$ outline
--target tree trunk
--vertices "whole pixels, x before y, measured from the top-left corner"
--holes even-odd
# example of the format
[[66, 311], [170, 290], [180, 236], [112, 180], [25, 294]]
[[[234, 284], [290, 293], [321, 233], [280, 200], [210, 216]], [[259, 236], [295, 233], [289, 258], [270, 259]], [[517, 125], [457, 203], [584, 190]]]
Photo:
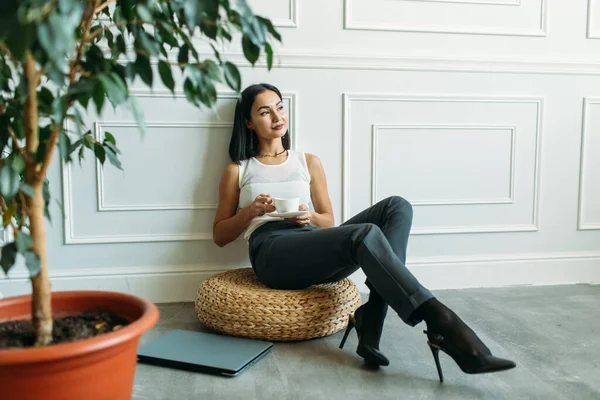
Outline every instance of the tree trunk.
[[32, 282], [32, 321], [36, 334], [36, 345], [48, 345], [52, 340], [52, 327], [53, 325], [51, 303], [51, 290], [48, 278], [46, 246], [46, 237], [44, 215], [43, 184], [37, 184], [34, 188], [36, 193], [35, 198], [27, 197], [27, 204], [31, 233], [33, 241], [33, 252], [39, 256], [40, 260], [40, 271], [38, 275], [31, 278]]
[[[32, 322], [36, 335], [36, 346], [48, 345], [52, 340], [52, 327], [51, 292], [47, 269], [46, 240], [44, 216], [44, 206], [43, 189], [44, 177], [38, 177], [38, 163], [30, 163], [26, 169], [26, 181], [35, 191], [35, 198], [27, 196], [27, 210], [30, 226], [30, 234], [33, 241], [32, 251], [40, 257], [40, 271], [38, 275], [32, 278]], [[37, 89], [39, 78], [36, 68], [36, 64], [32, 55], [28, 53], [24, 68], [28, 83], [28, 96], [24, 106], [24, 122], [26, 141], [26, 151], [30, 154], [36, 154], [39, 145], [38, 124], [38, 112]]]

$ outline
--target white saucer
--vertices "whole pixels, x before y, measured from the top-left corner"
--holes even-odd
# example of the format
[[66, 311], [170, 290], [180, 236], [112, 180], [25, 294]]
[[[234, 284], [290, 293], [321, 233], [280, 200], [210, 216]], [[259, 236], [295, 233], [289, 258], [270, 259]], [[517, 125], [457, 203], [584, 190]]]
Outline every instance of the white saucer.
[[273, 217], [287, 218], [291, 218], [303, 215], [307, 212], [305, 211], [297, 211], [295, 212], [280, 213], [276, 212], [266, 213], [265, 215]]

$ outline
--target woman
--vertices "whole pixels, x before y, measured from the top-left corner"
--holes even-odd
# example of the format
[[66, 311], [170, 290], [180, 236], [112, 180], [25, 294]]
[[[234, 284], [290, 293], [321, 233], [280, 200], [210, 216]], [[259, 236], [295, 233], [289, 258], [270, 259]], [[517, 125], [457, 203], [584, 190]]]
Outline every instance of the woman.
[[[348, 326], [340, 347], [344, 344], [349, 332], [356, 327], [359, 341], [357, 352], [370, 366], [387, 366], [390, 362], [378, 348], [388, 305], [410, 326], [426, 321], [428, 343], [432, 351], [441, 382], [443, 378], [438, 357], [439, 350], [447, 352], [465, 373], [493, 372], [516, 367], [514, 362], [494, 357], [472, 330], [453, 312], [423, 287], [405, 266], [407, 242], [412, 221], [412, 206], [400, 197], [388, 198], [360, 213], [338, 227], [334, 227], [334, 218], [323, 167], [317, 156], [290, 151], [288, 120], [279, 89], [267, 84], [258, 84], [246, 88], [237, 104], [229, 152], [233, 162], [226, 167], [219, 188], [219, 202], [213, 229], [214, 242], [222, 248], [243, 234], [249, 245], [250, 260], [258, 279], [269, 287], [277, 289], [302, 289], [314, 284], [337, 281], [362, 268], [367, 278], [366, 284], [370, 290], [369, 301], [357, 309]], [[267, 214], [275, 212], [274, 197], [287, 198], [300, 198], [302, 215], [286, 219]]]

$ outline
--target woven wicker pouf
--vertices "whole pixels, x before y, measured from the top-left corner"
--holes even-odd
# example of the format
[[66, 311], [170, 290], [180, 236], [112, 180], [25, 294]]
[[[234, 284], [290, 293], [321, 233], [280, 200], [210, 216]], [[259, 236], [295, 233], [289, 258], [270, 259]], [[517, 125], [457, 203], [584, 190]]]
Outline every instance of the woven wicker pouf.
[[296, 341], [328, 336], [341, 330], [347, 326], [348, 318], [361, 304], [360, 294], [355, 284], [349, 278], [333, 283], [316, 285], [300, 290], [280, 290], [270, 289], [257, 280], [254, 271], [250, 268], [244, 268], [229, 271], [215, 275], [203, 281], [198, 290], [195, 307], [199, 320], [208, 327], [223, 334], [273, 341]]

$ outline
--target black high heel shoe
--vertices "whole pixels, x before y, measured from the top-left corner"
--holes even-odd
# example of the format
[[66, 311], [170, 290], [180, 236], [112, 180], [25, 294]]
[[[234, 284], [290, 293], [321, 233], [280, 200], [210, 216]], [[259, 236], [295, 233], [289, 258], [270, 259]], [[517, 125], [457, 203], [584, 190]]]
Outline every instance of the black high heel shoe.
[[[354, 315], [350, 315], [348, 324], [339, 348], [342, 349], [346, 341], [349, 334], [355, 327], [359, 341], [356, 353], [364, 359], [365, 364], [371, 367], [387, 366], [389, 365], [389, 361], [385, 355], [378, 349], [379, 341], [383, 324], [383, 319], [374, 327], [374, 332], [368, 332], [372, 334], [370, 339], [366, 339], [368, 333], [363, 330], [367, 327], [364, 322], [365, 309], [369, 303], [366, 303], [357, 309]], [[385, 312], [382, 317], [385, 318]]]
[[439, 351], [441, 350], [450, 356], [464, 373], [471, 374], [498, 372], [514, 368], [516, 365], [513, 361], [500, 358], [494, 356], [489, 352], [478, 354], [475, 352], [469, 354], [455, 345], [450, 341], [445, 339], [443, 335], [431, 332], [424, 331], [428, 338], [428, 343], [433, 355], [438, 373], [440, 382], [444, 382], [443, 374], [439, 358]]

